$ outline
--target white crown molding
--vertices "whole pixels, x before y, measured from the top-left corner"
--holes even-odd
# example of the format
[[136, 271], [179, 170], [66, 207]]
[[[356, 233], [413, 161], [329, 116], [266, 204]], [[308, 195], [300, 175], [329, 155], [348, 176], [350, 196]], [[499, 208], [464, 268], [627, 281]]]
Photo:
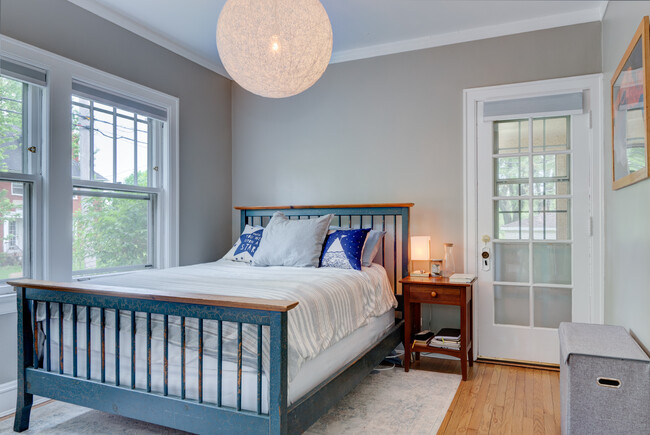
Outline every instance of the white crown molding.
[[606, 13], [607, 9], [609, 5], [609, 0], [602, 0], [599, 8], [600, 16], [600, 21], [602, 22]]
[[138, 35], [179, 55], [216, 73], [230, 79], [230, 77], [222, 65], [206, 58], [190, 49], [180, 45], [166, 37], [135, 21], [107, 7], [92, 0], [67, 0], [71, 3]]
[[601, 21], [602, 14], [607, 7], [605, 3], [604, 10], [602, 5], [596, 8], [574, 12], [512, 22], [504, 24], [487, 26], [460, 31], [405, 40], [341, 51], [333, 53], [329, 63], [337, 63], [429, 48], [516, 34], [584, 23]]

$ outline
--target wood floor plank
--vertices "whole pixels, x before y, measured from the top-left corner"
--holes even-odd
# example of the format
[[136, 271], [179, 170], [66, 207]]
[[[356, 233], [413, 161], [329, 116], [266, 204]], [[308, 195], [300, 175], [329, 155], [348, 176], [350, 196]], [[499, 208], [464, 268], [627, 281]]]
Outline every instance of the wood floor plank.
[[[476, 363], [469, 371], [467, 381], [462, 382], [442, 423], [437, 435], [456, 434], [496, 434], [500, 435], [539, 434], [560, 434], [559, 377], [558, 372], [484, 363]], [[442, 371], [460, 369], [456, 363], [441, 362], [438, 366]], [[426, 369], [436, 369], [433, 365]]]

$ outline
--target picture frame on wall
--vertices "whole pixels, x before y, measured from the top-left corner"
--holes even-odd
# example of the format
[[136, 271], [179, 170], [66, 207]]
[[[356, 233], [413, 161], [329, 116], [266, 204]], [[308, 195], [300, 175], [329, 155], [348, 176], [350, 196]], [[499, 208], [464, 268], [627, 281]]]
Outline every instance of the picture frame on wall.
[[612, 149], [613, 189], [617, 190], [648, 178], [648, 169], [650, 162], [648, 151], [649, 126], [648, 119], [648, 92], [649, 74], [650, 32], [648, 16], [644, 17], [617, 68], [611, 81], [612, 139]]

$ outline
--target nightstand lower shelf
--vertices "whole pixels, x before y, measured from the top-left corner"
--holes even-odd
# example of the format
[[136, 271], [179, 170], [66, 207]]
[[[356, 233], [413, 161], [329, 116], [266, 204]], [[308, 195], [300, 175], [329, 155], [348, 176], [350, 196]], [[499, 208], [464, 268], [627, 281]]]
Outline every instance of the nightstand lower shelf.
[[[434, 347], [422, 345], [413, 345], [411, 352], [422, 353], [444, 354], [458, 358], [461, 358], [462, 353], [460, 349], [451, 349]], [[471, 343], [466, 350], [470, 351], [471, 347]], [[472, 361], [470, 359], [468, 362], [471, 367]]]

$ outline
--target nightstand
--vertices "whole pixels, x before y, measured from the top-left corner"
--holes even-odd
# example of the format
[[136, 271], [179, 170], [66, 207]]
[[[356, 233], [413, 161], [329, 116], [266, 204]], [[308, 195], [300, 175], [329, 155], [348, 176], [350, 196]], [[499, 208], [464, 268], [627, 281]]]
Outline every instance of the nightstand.
[[[472, 349], [472, 330], [473, 326], [472, 311], [472, 305], [473, 289], [476, 279], [469, 283], [451, 283], [447, 277], [409, 277], [399, 280], [403, 285], [405, 331], [404, 336], [405, 355], [404, 362], [405, 371], [409, 372], [410, 360], [409, 350], [416, 353], [416, 360], [421, 352], [444, 354], [460, 358], [461, 364], [462, 379], [467, 380], [468, 365], [473, 366]], [[461, 337], [460, 350], [439, 348], [419, 345], [413, 347], [411, 343], [412, 335], [420, 331], [421, 325], [421, 307], [422, 303], [460, 306], [461, 329]]]

